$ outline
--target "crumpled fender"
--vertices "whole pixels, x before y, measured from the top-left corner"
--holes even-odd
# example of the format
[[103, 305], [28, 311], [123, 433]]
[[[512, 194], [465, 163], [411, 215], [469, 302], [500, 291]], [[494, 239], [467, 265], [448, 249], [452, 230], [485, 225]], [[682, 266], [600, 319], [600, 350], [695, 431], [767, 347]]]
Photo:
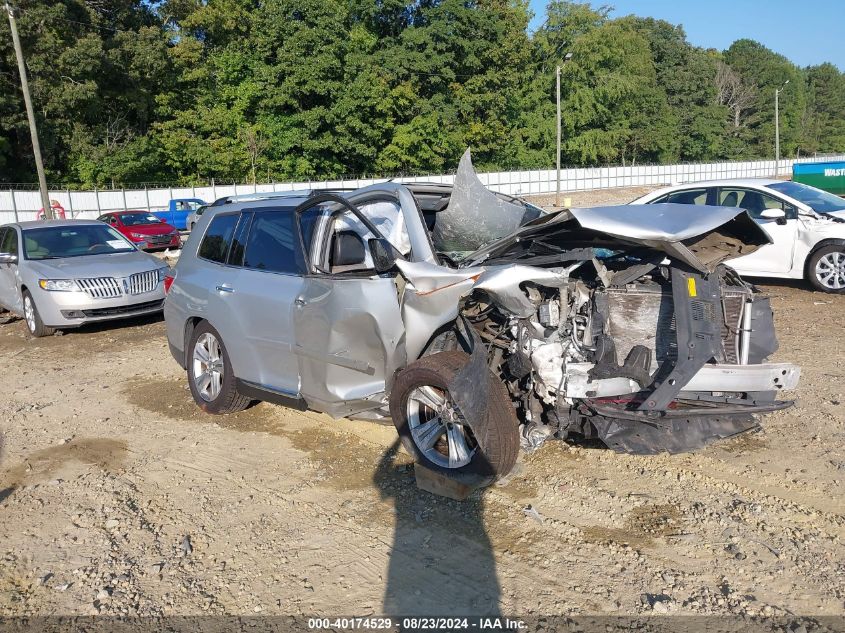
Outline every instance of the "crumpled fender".
[[424, 262], [410, 262], [397, 260], [396, 264], [407, 282], [402, 299], [402, 315], [406, 333], [406, 348], [408, 359], [415, 359], [421, 354], [431, 335], [444, 325], [453, 321], [458, 317], [460, 299], [475, 290], [483, 290], [499, 308], [523, 318], [530, 316], [536, 309], [520, 286], [524, 283], [530, 282], [549, 287], [564, 287], [567, 283], [569, 274], [574, 267], [562, 269], [547, 269], [513, 264], [487, 267], [479, 266], [454, 270]]

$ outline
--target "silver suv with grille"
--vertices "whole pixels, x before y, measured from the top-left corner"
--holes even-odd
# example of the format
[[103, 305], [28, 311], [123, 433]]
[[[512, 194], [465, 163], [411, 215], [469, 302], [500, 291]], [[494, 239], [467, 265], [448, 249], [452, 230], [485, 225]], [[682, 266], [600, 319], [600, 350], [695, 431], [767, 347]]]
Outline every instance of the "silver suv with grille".
[[166, 280], [165, 320], [171, 352], [187, 373], [189, 387], [197, 404], [208, 413], [232, 413], [257, 399], [325, 412], [335, 417], [391, 418], [407, 451], [428, 468], [470, 482], [486, 482], [511, 470], [520, 446], [532, 449], [550, 437], [596, 437], [613, 449], [635, 453], [680, 452], [758, 427], [758, 415], [791, 406], [780, 394], [797, 386], [799, 367], [767, 361], [777, 348], [770, 302], [722, 262], [771, 243], [767, 235], [743, 209], [684, 205], [630, 206], [564, 210], [547, 214], [528, 203], [486, 190], [465, 155], [453, 185], [384, 183], [351, 192], [235, 202], [206, 210]]
[[141, 251], [114, 229], [100, 222], [80, 220], [57, 221], [25, 222], [0, 226], [0, 324], [22, 316], [32, 336], [44, 336], [58, 329], [68, 329], [90, 322], [122, 318], [161, 311], [164, 296], [163, 280], [168, 267], [158, 259]]

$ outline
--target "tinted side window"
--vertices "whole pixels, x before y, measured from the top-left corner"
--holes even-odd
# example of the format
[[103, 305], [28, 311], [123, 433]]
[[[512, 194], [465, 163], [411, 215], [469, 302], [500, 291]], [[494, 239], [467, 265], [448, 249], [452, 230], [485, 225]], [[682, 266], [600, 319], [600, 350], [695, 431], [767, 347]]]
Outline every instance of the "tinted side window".
[[198, 256], [211, 261], [222, 263], [226, 261], [227, 256], [237, 222], [239, 218], [239, 214], [229, 214], [217, 216], [213, 218], [207, 230], [199, 247]]
[[247, 242], [244, 257], [244, 267], [272, 272], [291, 273], [304, 273], [302, 259], [299, 253], [298, 238], [294, 223], [294, 214], [292, 209], [255, 213]]

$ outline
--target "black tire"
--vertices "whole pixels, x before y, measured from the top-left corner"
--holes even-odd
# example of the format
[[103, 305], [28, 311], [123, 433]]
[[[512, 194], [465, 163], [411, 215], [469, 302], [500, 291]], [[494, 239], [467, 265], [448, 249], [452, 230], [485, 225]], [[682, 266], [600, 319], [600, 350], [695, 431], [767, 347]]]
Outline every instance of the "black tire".
[[25, 321], [28, 330], [32, 336], [38, 338], [53, 335], [55, 332], [55, 328], [45, 326], [41, 318], [31, 293], [27, 290], [22, 291], [22, 300], [24, 305]]
[[[194, 328], [186, 353], [187, 374], [189, 386], [192, 396], [199, 407], [208, 413], [215, 414], [227, 414], [244, 410], [252, 400], [236, 391], [236, 378], [232, 370], [230, 360], [223, 341], [219, 334], [207, 321], [203, 321]], [[212, 337], [219, 347], [219, 356], [222, 362], [219, 390], [215, 394], [210, 386], [207, 394], [198, 386], [195, 371], [198, 363], [195, 359], [195, 352], [199, 341], [209, 342], [209, 339], [202, 337]]]
[[[809, 282], [815, 289], [824, 292], [836, 294], [845, 294], [845, 245], [834, 244], [822, 247], [813, 252], [807, 261], [806, 275]], [[829, 271], [833, 276], [824, 276], [822, 271]], [[836, 283], [840, 284], [839, 288], [833, 287]]]
[[[504, 385], [491, 374], [488, 375], [489, 395], [486, 419], [476, 424], [477, 428], [465, 421], [462, 423], [464, 431], [469, 430], [466, 441], [474, 450], [470, 461], [464, 465], [454, 468], [435, 463], [418, 446], [412, 434], [409, 407], [410, 395], [417, 389], [424, 386], [433, 387], [443, 392], [448, 402], [448, 387], [458, 370], [469, 361], [469, 356], [461, 351], [445, 351], [421, 358], [400, 371], [397, 375], [390, 396], [390, 410], [392, 419], [404, 446], [417, 462], [432, 470], [469, 483], [489, 483], [507, 474], [515, 464], [519, 449], [518, 419]], [[443, 453], [443, 443], [449, 444], [442, 435], [428, 451], [436, 450], [448, 459], [447, 453]]]

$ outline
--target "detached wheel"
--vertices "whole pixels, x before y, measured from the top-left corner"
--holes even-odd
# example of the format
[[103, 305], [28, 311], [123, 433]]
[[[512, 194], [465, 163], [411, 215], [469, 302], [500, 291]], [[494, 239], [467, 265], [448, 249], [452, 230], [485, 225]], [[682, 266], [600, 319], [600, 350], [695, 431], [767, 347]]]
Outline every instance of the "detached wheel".
[[518, 420], [504, 386], [492, 374], [488, 374], [489, 396], [485, 420], [467, 421], [449, 394], [448, 387], [455, 375], [470, 359], [466, 353], [458, 351], [447, 351], [423, 357], [399, 372], [390, 395], [391, 416], [404, 446], [416, 461], [430, 469], [459, 479], [495, 479], [506, 475], [514, 466], [519, 450]]
[[250, 399], [240, 394], [236, 388], [236, 380], [223, 342], [218, 332], [207, 322], [203, 322], [194, 329], [189, 345], [189, 356], [187, 369], [189, 386], [194, 400], [204, 411], [214, 414], [227, 414], [243, 410], [249, 405]]
[[45, 326], [41, 318], [31, 294], [28, 290], [24, 290], [22, 294], [25, 321], [30, 334], [34, 337], [43, 337], [55, 334], [55, 328]]
[[845, 293], [845, 246], [839, 245], [831, 245], [820, 248], [810, 256], [807, 266], [807, 275], [810, 282], [816, 289], [830, 293]]

